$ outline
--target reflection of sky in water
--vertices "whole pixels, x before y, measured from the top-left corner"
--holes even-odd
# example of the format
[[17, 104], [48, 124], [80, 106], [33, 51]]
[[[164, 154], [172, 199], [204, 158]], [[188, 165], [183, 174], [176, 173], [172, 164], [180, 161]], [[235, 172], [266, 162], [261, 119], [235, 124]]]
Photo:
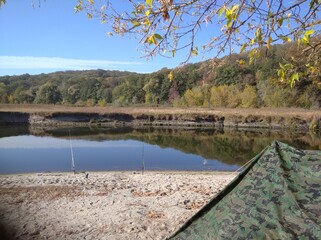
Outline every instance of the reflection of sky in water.
[[[66, 139], [61, 139], [49, 137], [38, 137], [30, 135], [31, 136], [20, 136], [8, 137], [0, 138], [0, 148], [30, 148], [34, 149], [43, 148], [70, 148], [70, 141]], [[104, 147], [110, 147], [114, 148], [121, 147], [141, 147], [142, 143], [135, 141], [130, 140], [122, 141], [114, 140], [98, 142], [99, 141], [88, 141], [84, 140], [72, 139], [71, 141], [73, 147], [86, 147], [90, 148], [95, 147], [95, 148]]]
[[[70, 171], [71, 167], [71, 162], [70, 141], [67, 139], [63, 139], [48, 137], [39, 137], [31, 136], [20, 136], [0, 138], [0, 173], [39, 172]], [[142, 166], [143, 143], [138, 141], [130, 140], [92, 141], [72, 139], [72, 143], [76, 168], [77, 171], [93, 171], [116, 170], [141, 170]], [[207, 160], [207, 164], [204, 165], [204, 159], [200, 156], [193, 154], [187, 154], [171, 148], [162, 148], [158, 146], [144, 143], [144, 160], [145, 170], [236, 170], [238, 166], [228, 165], [216, 160]]]

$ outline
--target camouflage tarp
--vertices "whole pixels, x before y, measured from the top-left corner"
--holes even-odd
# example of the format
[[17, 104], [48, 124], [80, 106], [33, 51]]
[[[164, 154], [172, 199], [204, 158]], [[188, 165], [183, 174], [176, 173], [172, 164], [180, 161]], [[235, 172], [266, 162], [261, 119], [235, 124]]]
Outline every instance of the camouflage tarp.
[[273, 142], [271, 146], [262, 151], [259, 155], [252, 159], [250, 165], [239, 174], [237, 178], [184, 225], [169, 239], [197, 239], [201, 240], [210, 239], [321, 239], [321, 151], [301, 151], [279, 142]]

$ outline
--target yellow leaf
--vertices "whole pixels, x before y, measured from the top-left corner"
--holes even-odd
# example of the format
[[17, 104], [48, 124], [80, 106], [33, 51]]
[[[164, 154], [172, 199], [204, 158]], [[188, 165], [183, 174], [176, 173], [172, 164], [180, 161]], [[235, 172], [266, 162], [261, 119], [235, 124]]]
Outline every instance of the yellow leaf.
[[153, 43], [151, 44], [157, 45], [156, 39], [154, 35], [150, 36], [150, 41], [151, 43], [149, 44]]
[[233, 7], [231, 10], [233, 14], [234, 13], [238, 10], [239, 6], [240, 5], [236, 5], [234, 6]]
[[145, 18], [143, 24], [150, 26], [150, 22], [148, 18]]
[[267, 40], [267, 48], [270, 49], [271, 42], [273, 41], [273, 40], [271, 36], [269, 36]]
[[247, 45], [248, 44], [244, 43], [241, 48], [240, 53], [242, 53], [245, 49], [247, 46]]
[[88, 0], [88, 3], [92, 5], [94, 4], [94, 0]]
[[157, 42], [154, 34], [152, 35], [147, 37], [144, 43], [148, 43], [150, 46], [152, 44], [157, 45]]
[[150, 7], [153, 7], [153, 0], [147, 0], [145, 1], [146, 5], [150, 5]]
[[261, 28], [258, 28], [256, 31], [255, 35], [258, 42], [261, 42], [262, 40], [262, 33]]
[[168, 75], [169, 80], [172, 81], [174, 77], [173, 72], [174, 71], [170, 71], [170, 73]]
[[312, 29], [307, 31], [303, 34], [308, 36], [312, 35], [315, 31]]
[[229, 15], [227, 18], [227, 28], [231, 28], [233, 21], [232, 22], [233, 18], [232, 20], [232, 15]]

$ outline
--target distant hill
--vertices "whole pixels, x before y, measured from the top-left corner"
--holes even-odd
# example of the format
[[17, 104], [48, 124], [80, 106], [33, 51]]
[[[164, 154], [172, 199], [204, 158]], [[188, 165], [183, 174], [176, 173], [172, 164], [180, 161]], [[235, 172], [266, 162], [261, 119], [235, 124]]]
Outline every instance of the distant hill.
[[300, 64], [305, 64], [305, 57], [294, 44], [273, 45], [268, 53], [261, 51], [262, 57], [252, 64], [248, 64], [249, 53], [233, 54], [220, 59], [213, 59], [194, 64], [188, 64], [171, 70], [166, 68], [150, 74], [141, 74], [132, 72], [99, 70], [77, 71], [62, 71], [48, 74], [32, 75], [27, 74], [16, 76], [6, 76], [0, 77], [0, 103], [7, 103], [63, 104], [84, 106], [105, 105], [123, 106], [132, 105], [155, 105], [219, 107], [284, 107], [296, 107], [317, 109], [321, 107], [321, 92], [320, 79], [310, 78], [302, 78], [291, 89], [288, 83], [283, 83], [278, 80], [277, 71], [280, 67], [279, 63], [290, 59], [290, 53], [297, 58]]

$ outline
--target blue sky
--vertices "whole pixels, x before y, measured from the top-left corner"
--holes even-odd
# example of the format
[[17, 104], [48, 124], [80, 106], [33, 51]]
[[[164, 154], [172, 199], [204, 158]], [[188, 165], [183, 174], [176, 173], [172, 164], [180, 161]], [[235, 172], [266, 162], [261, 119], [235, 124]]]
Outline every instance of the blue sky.
[[[184, 53], [172, 59], [157, 57], [147, 61], [142, 55], [138, 48], [138, 43], [134, 38], [114, 36], [110, 38], [107, 34], [109, 30], [106, 25], [101, 24], [98, 20], [93, 19], [89, 20], [84, 13], [74, 14], [74, 7], [77, 1], [53, 0], [40, 1], [41, 7], [38, 6], [39, 0], [21, 0], [17, 1], [8, 1], [0, 10], [0, 76], [7, 75], [16, 75], [25, 73], [34, 74], [45, 73], [63, 70], [106, 69], [107, 70], [125, 70], [139, 72], [151, 72], [156, 71], [164, 67], [173, 68], [179, 65], [186, 57]], [[193, 62], [201, 61], [201, 57], [193, 59]], [[36, 3], [33, 8], [32, 3]]]

